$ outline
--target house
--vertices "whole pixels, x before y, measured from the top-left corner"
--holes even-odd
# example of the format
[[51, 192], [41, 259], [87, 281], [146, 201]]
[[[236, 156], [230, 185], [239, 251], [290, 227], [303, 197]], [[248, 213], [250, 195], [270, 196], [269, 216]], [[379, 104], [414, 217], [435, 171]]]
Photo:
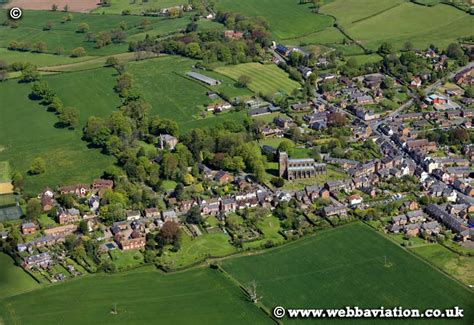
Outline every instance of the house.
[[114, 238], [115, 242], [119, 245], [122, 250], [126, 251], [134, 249], [139, 249], [144, 248], [146, 243], [146, 239], [144, 235], [139, 231], [137, 230], [133, 230], [129, 236], [125, 237], [123, 233], [119, 233], [114, 236]]
[[413, 237], [418, 235], [420, 231], [421, 225], [421, 223], [411, 223], [413, 224], [409, 224], [404, 227], [405, 233], [408, 236]]
[[429, 215], [443, 224], [448, 228], [459, 234], [460, 233], [468, 229], [468, 226], [462, 220], [451, 215], [445, 211], [439, 206], [434, 204], [430, 204], [425, 209], [428, 214]]
[[47, 186], [39, 196], [38, 194], [38, 197], [41, 201], [41, 203], [44, 212], [50, 211], [53, 208], [54, 204], [54, 193], [52, 189], [48, 187]]
[[234, 180], [234, 177], [229, 173], [225, 171], [221, 171], [217, 172], [213, 180], [220, 184], [221, 186], [231, 182]]
[[166, 211], [162, 211], [162, 218], [163, 222], [165, 222], [169, 221], [178, 223], [179, 221], [178, 217], [175, 211], [173, 210], [168, 210]]
[[160, 217], [161, 213], [160, 212], [157, 208], [148, 208], [144, 209], [145, 218], [156, 218]]
[[23, 235], [34, 234], [36, 231], [36, 226], [35, 224], [31, 222], [26, 222], [28, 223], [23, 223], [21, 226], [22, 233]]
[[410, 211], [406, 213], [407, 219], [410, 223], [417, 223], [422, 221], [425, 220], [425, 216], [422, 210], [417, 210], [413, 211]]
[[25, 269], [29, 270], [33, 268], [39, 268], [46, 269], [53, 265], [53, 260], [49, 252], [44, 252], [42, 253], [33, 255], [26, 257], [22, 265]]
[[89, 202], [89, 208], [90, 208], [92, 212], [96, 212], [99, 209], [100, 205], [100, 200], [98, 196], [96, 195], [92, 195], [89, 199], [88, 204]]
[[178, 139], [175, 137], [168, 134], [163, 134], [159, 135], [159, 140], [158, 147], [163, 150], [166, 149], [170, 150], [174, 150], [178, 142]]
[[141, 214], [139, 210], [128, 210], [130, 211], [126, 211], [126, 217], [127, 221], [139, 220], [141, 218]]
[[399, 216], [392, 217], [392, 224], [400, 226], [406, 225], [407, 223], [407, 217], [404, 215], [397, 215]]
[[458, 85], [462, 85], [465, 84], [469, 85], [474, 83], [474, 66], [471, 66], [461, 71], [455, 75], [454, 80]]
[[95, 179], [92, 183], [92, 188], [96, 190], [101, 190], [112, 189], [114, 185], [114, 184], [113, 180], [97, 179]]
[[58, 223], [61, 225], [78, 222], [81, 218], [79, 209], [71, 208], [66, 210], [62, 209], [61, 210], [58, 215]]
[[203, 201], [201, 205], [202, 209], [202, 215], [206, 216], [213, 215], [218, 215], [220, 211], [220, 204], [218, 199], [210, 199], [206, 201]]
[[291, 50], [287, 47], [281, 44], [278, 44], [275, 49], [276, 51], [277, 52], [283, 56], [288, 56], [290, 54]]
[[72, 225], [68, 225], [45, 229], [44, 232], [46, 235], [61, 236], [66, 236], [66, 235], [74, 233], [77, 229], [78, 228], [77, 225], [71, 224]]
[[59, 191], [62, 195], [69, 194], [73, 194], [79, 197], [83, 197], [87, 195], [90, 191], [90, 185], [84, 184], [78, 184], [76, 185], [66, 186], [60, 187]]
[[232, 30], [228, 30], [224, 31], [224, 37], [231, 40], [239, 40], [243, 38], [244, 33]]
[[350, 195], [347, 199], [349, 203], [351, 206], [355, 206], [360, 204], [363, 202], [363, 198], [360, 195], [356, 194], [354, 195]]
[[323, 216], [326, 217], [335, 216], [333, 215], [346, 216], [347, 214], [347, 209], [342, 205], [330, 205], [332, 206], [324, 207], [323, 210]]
[[421, 226], [421, 229], [422, 233], [425, 233], [429, 235], [439, 234], [441, 229], [440, 224], [436, 221], [432, 221], [430, 222], [423, 222]]
[[421, 87], [422, 83], [422, 81], [420, 77], [416, 76], [415, 76], [411, 78], [410, 86], [411, 86], [415, 88], [417, 88]]
[[229, 212], [235, 212], [237, 208], [237, 203], [235, 198], [223, 198], [221, 201], [221, 209], [224, 213]]

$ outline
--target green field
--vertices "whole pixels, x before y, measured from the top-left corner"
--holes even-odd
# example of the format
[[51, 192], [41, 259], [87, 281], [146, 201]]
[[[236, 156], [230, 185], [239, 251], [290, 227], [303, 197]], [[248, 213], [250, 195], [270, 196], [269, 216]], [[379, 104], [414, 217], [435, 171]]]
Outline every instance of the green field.
[[[130, 36], [138, 34], [142, 35], [141, 40], [145, 37], [146, 32], [152, 32], [167, 33], [183, 28], [189, 22], [187, 17], [171, 20], [164, 18], [150, 17], [146, 18], [150, 21], [150, 31], [145, 31], [137, 27], [144, 18], [139, 16], [108, 15], [104, 20], [104, 16], [87, 14], [73, 13], [73, 20], [68, 22], [62, 23], [62, 19], [66, 14], [63, 12], [41, 11], [23, 11], [23, 18], [18, 24], [18, 28], [12, 28], [5, 26], [0, 26], [0, 46], [5, 48], [14, 40], [21, 42], [28, 42], [33, 44], [37, 42], [42, 41], [46, 43], [48, 47], [48, 52], [54, 53], [57, 48], [62, 47], [65, 51], [66, 56], [73, 49], [80, 46], [85, 48], [88, 55], [109, 55], [128, 51], [128, 42], [121, 44], [112, 44], [100, 49], [96, 48], [95, 43], [85, 41], [85, 35], [80, 33], [76, 33], [78, 26], [82, 23], [87, 23], [90, 27], [90, 33], [97, 33], [103, 31], [110, 31], [117, 28], [121, 22], [126, 22], [128, 27], [126, 31], [127, 35]], [[52, 30], [44, 31], [43, 27], [49, 20], [53, 25]], [[0, 15], [7, 16], [7, 10], [0, 10]]]
[[115, 14], [120, 14], [124, 10], [130, 10], [131, 13], [135, 14], [139, 14], [147, 9], [159, 9], [166, 8], [187, 3], [187, 1], [179, 0], [150, 0], [146, 1], [140, 0], [136, 1], [135, 0], [133, 4], [130, 0], [112, 0], [110, 7], [99, 7], [92, 12], [98, 13]]
[[446, 47], [449, 43], [454, 42], [460, 37], [471, 36], [474, 24], [472, 16], [458, 9], [442, 4], [432, 7], [421, 6], [410, 2], [393, 1], [349, 0], [337, 0], [322, 7], [322, 11], [336, 16], [338, 22], [351, 37], [367, 48], [374, 50], [383, 42], [390, 42], [398, 49], [402, 48], [406, 41], [410, 41], [416, 48], [424, 48], [431, 44], [441, 47]]
[[237, 12], [245, 15], [263, 17], [268, 23], [270, 27], [270, 32], [279, 40], [292, 39], [317, 32], [333, 25], [333, 19], [328, 16], [312, 13], [309, 5], [298, 5], [298, 1], [290, 0], [248, 0], [244, 1], [224, 0], [217, 1], [217, 10]]
[[[102, 155], [98, 150], [89, 149], [85, 142], [81, 140], [82, 133], [81, 129], [71, 130], [59, 129], [54, 126], [57, 121], [56, 116], [37, 103], [29, 99], [30, 85], [26, 84], [20, 84], [13, 80], [0, 83], [0, 97], [2, 101], [2, 117], [0, 121], [0, 145], [3, 149], [0, 153], [0, 160], [8, 160], [14, 170], [22, 172], [25, 177], [25, 189], [27, 193], [36, 194], [46, 186], [54, 187], [60, 184], [73, 184], [79, 182], [88, 182], [100, 176], [105, 168], [113, 163], [113, 158]], [[46, 161], [46, 173], [35, 176], [26, 176], [32, 160], [41, 156]], [[72, 88], [70, 96], [74, 96]], [[75, 103], [79, 108], [81, 103]]]
[[84, 126], [89, 116], [108, 117], [112, 111], [117, 110], [120, 105], [120, 99], [113, 89], [117, 75], [115, 70], [111, 68], [100, 68], [98, 69], [53, 75], [44, 78], [60, 98], [65, 106], [72, 106], [77, 108], [80, 112], [81, 125], [80, 129]]
[[[39, 284], [29, 275], [25, 272], [20, 267], [16, 266], [11, 258], [7, 255], [3, 253], [0, 253], [0, 299], [11, 295], [15, 295], [24, 291], [30, 290], [34, 289], [39, 288]], [[1, 322], [1, 315], [0, 317], [0, 324]]]
[[[271, 324], [271, 320], [259, 309], [245, 300], [242, 291], [217, 271], [206, 269], [199, 269], [181, 273], [166, 275], [149, 268], [143, 268], [135, 271], [113, 275], [101, 275], [91, 276], [46, 288], [0, 301], [0, 323], [11, 324], [55, 324], [59, 323], [76, 324], [150, 324], [154, 323], [171, 324]], [[116, 304], [117, 314], [112, 314], [111, 310]]]
[[203, 260], [208, 257], [218, 257], [228, 255], [236, 252], [236, 248], [230, 244], [228, 235], [221, 232], [217, 233], [209, 234], [204, 234], [196, 238], [192, 238], [187, 235], [183, 235], [181, 246], [181, 248], [177, 253], [165, 252], [159, 259], [160, 262], [172, 269], [184, 267]]
[[[225, 120], [234, 120], [239, 121], [243, 120], [244, 113], [227, 113], [219, 115], [209, 115], [203, 118], [200, 113], [204, 112], [204, 106], [211, 102], [206, 93], [209, 89], [218, 90], [216, 86], [208, 88], [199, 82], [186, 77], [187, 72], [192, 71], [192, 66], [197, 62], [185, 58], [174, 56], [166, 56], [164, 57], [136, 62], [130, 62], [128, 71], [133, 75], [134, 85], [152, 106], [152, 113], [164, 118], [174, 119], [185, 130], [197, 127], [201, 127], [212, 126], [220, 123]], [[219, 87], [235, 88], [232, 81], [224, 81]]]
[[[11, 169], [8, 161], [0, 161], [0, 183], [5, 182], [9, 182], [11, 179]], [[0, 152], [2, 151], [0, 148]]]
[[[442, 274], [437, 270], [413, 256], [364, 225], [357, 223], [320, 233], [310, 238], [272, 250], [265, 254], [228, 259], [222, 262], [222, 267], [240, 282], [244, 284], [254, 280], [258, 283], [264, 304], [270, 308], [276, 306], [298, 306], [310, 308], [339, 308], [346, 306], [373, 307], [371, 308], [402, 306], [409, 308], [451, 308], [458, 305], [466, 311], [464, 323], [469, 324], [474, 318], [474, 296], [472, 292]], [[445, 319], [429, 322], [444, 324], [449, 322]]]
[[258, 63], [245, 63], [247, 64], [232, 65], [219, 67], [215, 69], [217, 72], [236, 80], [238, 80], [240, 76], [245, 75], [250, 77], [251, 81], [249, 87], [253, 92], [273, 95], [278, 92], [289, 94], [295, 89], [301, 86], [295, 81], [290, 79], [286, 73], [275, 65], [266, 65]]
[[458, 279], [467, 285], [474, 284], [474, 258], [471, 257], [461, 256], [438, 244], [431, 245], [423, 245], [416, 247], [410, 248], [410, 250], [421, 256], [447, 273]]
[[40, 67], [52, 65], [67, 64], [75, 63], [84, 61], [92, 59], [93, 57], [72, 58], [68, 56], [36, 53], [27, 52], [11, 51], [4, 48], [0, 48], [0, 59], [10, 64], [14, 62], [28, 62]]

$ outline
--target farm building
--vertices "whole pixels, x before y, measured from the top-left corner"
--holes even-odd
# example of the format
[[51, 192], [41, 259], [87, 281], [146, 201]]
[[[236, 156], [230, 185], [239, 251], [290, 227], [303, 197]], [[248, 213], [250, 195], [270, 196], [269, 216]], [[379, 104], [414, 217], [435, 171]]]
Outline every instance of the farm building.
[[215, 86], [220, 84], [221, 82], [212, 78], [206, 76], [195, 72], [188, 72], [186, 75], [194, 79], [202, 82], [210, 86]]

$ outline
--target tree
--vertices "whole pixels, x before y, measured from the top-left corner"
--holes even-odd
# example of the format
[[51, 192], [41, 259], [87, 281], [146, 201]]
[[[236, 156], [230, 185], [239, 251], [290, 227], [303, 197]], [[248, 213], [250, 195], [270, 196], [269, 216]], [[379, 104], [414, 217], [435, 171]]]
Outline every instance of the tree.
[[464, 53], [459, 43], [452, 43], [448, 45], [447, 52], [447, 56], [453, 59], [459, 59], [463, 57], [464, 55]]
[[52, 11], [57, 11], [58, 10], [58, 6], [55, 4], [53, 4], [51, 8]]
[[44, 31], [48, 31], [52, 29], [53, 25], [51, 21], [47, 21], [43, 28]]
[[108, 32], [100, 32], [96, 35], [95, 39], [96, 45], [97, 48], [101, 48], [111, 43], [112, 41], [111, 34]]
[[87, 33], [90, 29], [90, 28], [89, 24], [85, 23], [80, 23], [76, 31], [78, 33]]
[[82, 47], [78, 47], [74, 49], [73, 49], [71, 53], [71, 57], [82, 57], [86, 55], [86, 52], [84, 48]]
[[28, 83], [38, 80], [39, 80], [40, 76], [39, 72], [37, 70], [36, 66], [30, 65], [29, 65], [24, 69], [23, 68], [20, 80], [22, 82]]
[[283, 152], [288, 152], [294, 147], [294, 143], [288, 139], [283, 139], [280, 143], [278, 147], [278, 151]]
[[45, 42], [39, 41], [41, 42], [36, 43], [34, 47], [34, 51], [38, 53], [43, 53], [47, 52], [47, 44]]
[[468, 86], [470, 87], [466, 87], [465, 92], [465, 94], [464, 95], [469, 98], [474, 98], [474, 86]]
[[64, 12], [68, 12], [69, 8], [68, 4], [66, 4], [63, 8], [63, 10]]
[[404, 50], [407, 51], [412, 51], [414, 47], [413, 48], [413, 43], [410, 41], [406, 41], [404, 44]]
[[243, 88], [248, 86], [251, 82], [251, 78], [250, 77], [246, 75], [243, 75], [238, 78], [238, 85]]
[[29, 171], [30, 174], [34, 175], [38, 175], [44, 173], [46, 170], [46, 164], [43, 158], [37, 157], [39, 158], [35, 158], [32, 162]]
[[196, 59], [201, 59], [202, 57], [202, 52], [199, 43], [195, 42], [190, 42], [192, 43], [187, 44], [185, 48], [185, 53], [184, 51], [185, 56]]
[[79, 224], [79, 231], [83, 234], [88, 234], [89, 229], [88, 228], [87, 222], [86, 220], [82, 220]]
[[202, 223], [203, 221], [202, 215], [201, 214], [201, 210], [200, 206], [196, 206], [198, 205], [194, 206], [188, 211], [186, 218], [186, 220], [188, 223], [195, 224], [197, 225]]
[[110, 56], [112, 57], [108, 57], [105, 63], [105, 65], [106, 67], [115, 66], [120, 63], [116, 57]]
[[279, 177], [275, 177], [271, 179], [271, 183], [276, 187], [280, 188], [284, 186], [285, 182], [283, 178]]
[[258, 295], [257, 288], [257, 284], [255, 280], [252, 280], [245, 288], [248, 295], [248, 299], [251, 300], [249, 301], [255, 304], [259, 302], [258, 301], [262, 299], [263, 297]]
[[69, 126], [74, 128], [78, 126], [79, 122], [79, 112], [77, 108], [71, 107], [65, 107], [60, 113], [58, 117], [59, 121], [59, 123], [65, 126]]
[[163, 225], [159, 232], [157, 237], [156, 240], [159, 246], [163, 247], [166, 245], [173, 244], [173, 245], [177, 243], [180, 239], [181, 235], [181, 231], [178, 224], [174, 222], [170, 221], [166, 221]]
[[387, 55], [393, 53], [394, 49], [392, 44], [388, 42], [383, 42], [380, 46], [378, 50], [378, 53], [382, 55]]
[[12, 177], [12, 181], [13, 185], [16, 190], [22, 190], [24, 185], [24, 179], [23, 175], [19, 172], [15, 172]]
[[28, 200], [26, 210], [26, 215], [28, 219], [33, 220], [37, 218], [42, 212], [42, 206], [40, 200], [36, 198], [31, 198], [33, 199]]

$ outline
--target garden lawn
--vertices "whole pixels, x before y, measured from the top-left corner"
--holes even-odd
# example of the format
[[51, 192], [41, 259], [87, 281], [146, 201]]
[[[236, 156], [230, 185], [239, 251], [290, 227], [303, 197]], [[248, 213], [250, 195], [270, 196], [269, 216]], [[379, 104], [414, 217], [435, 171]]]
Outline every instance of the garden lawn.
[[[272, 324], [271, 319], [255, 306], [246, 300], [241, 290], [219, 272], [211, 269], [197, 269], [185, 272], [165, 275], [151, 268], [142, 268], [138, 270], [112, 275], [99, 275], [89, 276], [52, 286], [26, 294], [16, 296], [0, 301], [0, 318], [6, 324], [54, 324], [58, 323], [71, 324], [150, 324], [159, 322], [165, 324]], [[116, 314], [110, 313], [115, 306]]]
[[261, 17], [268, 22], [270, 31], [278, 40], [292, 39], [316, 32], [332, 26], [333, 22], [332, 18], [328, 16], [312, 13], [310, 5], [299, 5], [298, 1], [290, 0], [247, 0], [243, 1], [225, 0], [219, 0], [216, 6], [218, 10], [237, 12], [249, 16], [254, 16]]
[[[0, 161], [0, 183], [4, 182], [8, 182], [11, 181], [11, 169], [8, 161]], [[0, 152], [2, 151], [0, 148]]]
[[[367, 226], [360, 223], [356, 223], [317, 233], [315, 235], [261, 254], [227, 259], [221, 262], [222, 268], [244, 285], [255, 279], [260, 289], [259, 295], [263, 296], [262, 302], [266, 307], [283, 306], [287, 307], [294, 306], [321, 308], [342, 308], [346, 306], [358, 306], [362, 308], [373, 308], [402, 306], [408, 308], [451, 308], [456, 305], [465, 310], [464, 320], [453, 319], [451, 323], [470, 324], [474, 318], [474, 296], [473, 292], [447, 277], [431, 266], [402, 249]], [[450, 323], [448, 319], [429, 320], [430, 324], [445, 324]], [[334, 323], [332, 321], [317, 320], [322, 323]], [[284, 323], [291, 322], [288, 318], [283, 318]], [[397, 323], [409, 324], [405, 319]], [[417, 320], [416, 324], [429, 323]]]
[[428, 261], [459, 280], [468, 285], [474, 284], [474, 258], [459, 255], [444, 247], [438, 244], [431, 245], [427, 245], [410, 248], [408, 248]]
[[282, 70], [275, 65], [271, 64], [266, 65], [258, 63], [246, 63], [244, 64], [223, 66], [215, 69], [216, 71], [237, 81], [243, 75], [249, 76], [251, 80], [248, 86], [252, 91], [266, 95], [272, 95], [278, 92], [289, 94], [296, 88], [300, 88], [300, 84], [293, 80]]
[[[13, 259], [9, 256], [3, 253], [0, 253], [0, 299], [12, 295], [20, 293], [20, 292], [35, 289], [41, 286], [29, 275], [21, 268], [15, 265]], [[0, 315], [0, 321], [1, 319], [1, 313]]]
[[163, 254], [159, 259], [159, 261], [171, 269], [183, 268], [197, 262], [203, 261], [206, 257], [219, 257], [231, 254], [236, 252], [236, 248], [229, 243], [229, 236], [222, 232], [209, 234], [204, 233], [201, 236], [193, 238], [183, 233], [182, 238], [181, 247], [179, 251], [175, 253], [168, 251]]
[[[86, 142], [81, 140], [82, 134], [81, 130], [58, 129], [54, 126], [57, 122], [57, 117], [42, 106], [27, 98], [30, 91], [30, 84], [20, 84], [13, 80], [9, 80], [0, 84], [1, 111], [0, 126], [0, 145], [3, 149], [0, 153], [0, 160], [8, 160], [13, 169], [21, 172], [25, 178], [25, 189], [26, 193], [35, 195], [47, 186], [54, 188], [60, 184], [73, 184], [83, 182], [89, 182], [101, 175], [104, 169], [114, 163], [114, 158], [103, 155], [97, 150], [88, 149]], [[42, 157], [46, 163], [46, 172], [40, 175], [32, 176], [26, 175], [34, 158]]]

